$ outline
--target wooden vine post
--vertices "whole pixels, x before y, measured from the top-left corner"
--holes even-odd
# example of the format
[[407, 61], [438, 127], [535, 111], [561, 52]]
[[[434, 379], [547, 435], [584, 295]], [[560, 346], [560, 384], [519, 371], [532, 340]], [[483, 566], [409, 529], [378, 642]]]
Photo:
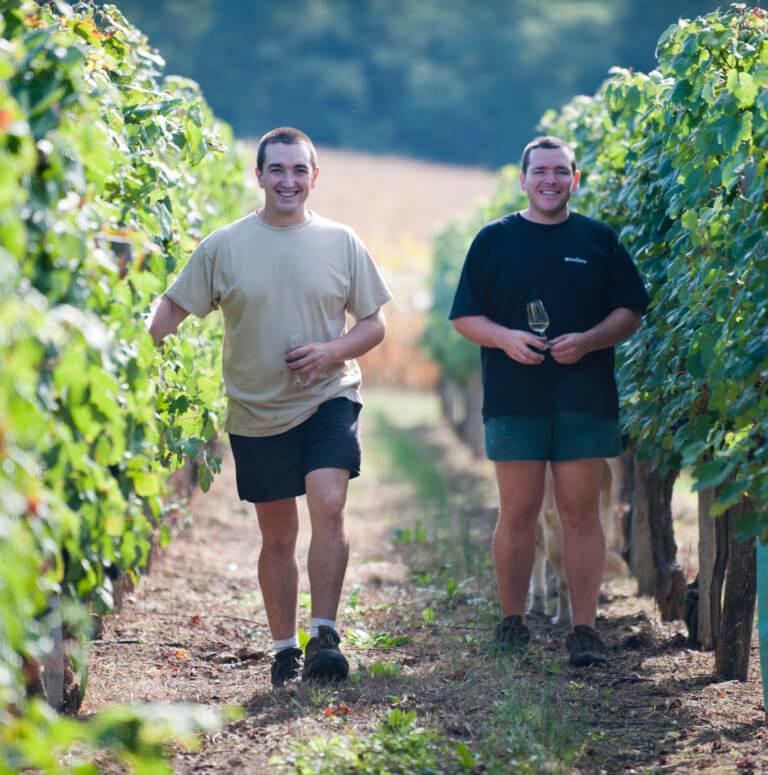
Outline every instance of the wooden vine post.
[[[710, 510], [714, 502], [715, 491], [711, 488], [699, 491], [698, 504], [698, 517], [699, 537], [698, 550], [699, 562], [698, 585], [698, 626], [697, 637], [700, 647], [704, 650], [714, 650], [715, 638], [714, 634], [716, 626], [719, 627], [722, 575], [718, 575], [719, 583], [715, 578], [715, 569], [717, 553], [717, 544], [714, 518], [710, 517]], [[716, 583], [717, 589], [712, 589]]]
[[668, 621], [683, 618], [686, 588], [685, 577], [677, 562], [677, 551], [672, 524], [671, 505], [672, 490], [678, 472], [673, 470], [662, 474], [648, 461], [637, 461], [635, 468], [631, 562], [632, 571], [638, 577], [639, 594], [654, 594], [662, 619]]
[[653, 559], [652, 542], [649, 511], [645, 483], [640, 477], [637, 462], [634, 457], [631, 457], [632, 464], [625, 466], [625, 473], [631, 468], [631, 475], [632, 487], [629, 493], [630, 512], [629, 559], [630, 568], [638, 583], [638, 595], [654, 595], [656, 575]]
[[715, 642], [715, 669], [717, 674], [726, 679], [747, 680], [752, 630], [754, 624], [755, 604], [757, 588], [755, 550], [755, 538], [744, 541], [737, 540], [733, 524], [745, 513], [753, 509], [749, 498], [742, 498], [737, 504], [716, 518], [717, 551], [718, 557], [716, 568], [720, 563], [720, 555], [724, 555], [725, 572], [721, 614]]

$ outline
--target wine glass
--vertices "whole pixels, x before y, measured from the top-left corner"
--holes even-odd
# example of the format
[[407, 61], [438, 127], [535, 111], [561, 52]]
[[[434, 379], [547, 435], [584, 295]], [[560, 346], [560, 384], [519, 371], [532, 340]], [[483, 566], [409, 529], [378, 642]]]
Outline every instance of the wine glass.
[[[289, 337], [288, 344], [288, 350], [300, 346], [304, 344], [304, 336], [300, 333], [294, 333]], [[293, 374], [293, 384], [297, 387], [302, 387], [303, 383], [301, 377], [297, 374]]]
[[[550, 324], [549, 317], [543, 303], [540, 299], [529, 301], [526, 306], [527, 310], [527, 318], [529, 327], [538, 335], [543, 336]], [[548, 343], [544, 346], [548, 349]]]

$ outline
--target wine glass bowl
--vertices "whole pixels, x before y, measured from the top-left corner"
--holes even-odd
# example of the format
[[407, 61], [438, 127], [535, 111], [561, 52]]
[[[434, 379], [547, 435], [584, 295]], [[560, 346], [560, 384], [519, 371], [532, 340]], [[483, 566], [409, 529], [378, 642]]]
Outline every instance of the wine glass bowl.
[[528, 324], [531, 330], [543, 337], [550, 324], [549, 316], [541, 299], [537, 299], [528, 302], [526, 306]]
[[[303, 335], [299, 333], [295, 333], [290, 336], [288, 342], [288, 348], [289, 350], [304, 344], [304, 339]], [[303, 383], [301, 377], [297, 374], [293, 374], [293, 385], [296, 387], [302, 387]]]

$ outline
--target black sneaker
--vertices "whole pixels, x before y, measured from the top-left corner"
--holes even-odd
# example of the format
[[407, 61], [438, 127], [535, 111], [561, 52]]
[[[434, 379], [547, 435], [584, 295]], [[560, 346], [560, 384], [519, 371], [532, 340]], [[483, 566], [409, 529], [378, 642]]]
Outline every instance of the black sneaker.
[[345, 679], [349, 671], [349, 666], [346, 659], [339, 650], [340, 637], [334, 629], [321, 624], [318, 636], [311, 638], [306, 646], [304, 667], [302, 673], [302, 681], [318, 680], [323, 681], [336, 681]]
[[607, 649], [595, 629], [586, 625], [576, 625], [573, 632], [569, 633], [566, 639], [566, 647], [569, 653], [571, 665], [578, 667], [606, 665], [608, 658]]
[[298, 648], [288, 647], [278, 652], [275, 656], [271, 668], [271, 678], [272, 686], [276, 688], [285, 686], [288, 683], [298, 678], [302, 655], [302, 651]]
[[497, 626], [495, 633], [494, 645], [497, 649], [507, 651], [514, 651], [522, 653], [526, 652], [530, 638], [530, 633], [528, 627], [524, 624], [520, 615], [512, 615], [504, 618]]

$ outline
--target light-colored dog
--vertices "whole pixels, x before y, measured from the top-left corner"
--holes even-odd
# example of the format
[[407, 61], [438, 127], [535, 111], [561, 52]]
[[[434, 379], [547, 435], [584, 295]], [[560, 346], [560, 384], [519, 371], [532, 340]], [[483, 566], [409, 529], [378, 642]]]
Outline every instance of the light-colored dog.
[[[556, 625], [566, 627], [571, 625], [571, 603], [563, 556], [563, 533], [556, 505], [553, 474], [548, 464], [546, 474], [544, 495], [536, 529], [536, 551], [530, 588], [528, 614], [547, 614], [547, 561], [552, 570], [557, 589], [557, 610], [551, 621]], [[628, 573], [628, 568], [620, 553], [623, 545], [622, 523], [625, 509], [620, 502], [620, 493], [622, 472], [619, 458], [612, 458], [605, 461], [603, 478], [601, 483], [599, 512], [606, 543], [606, 555], [602, 579], [606, 581]]]

